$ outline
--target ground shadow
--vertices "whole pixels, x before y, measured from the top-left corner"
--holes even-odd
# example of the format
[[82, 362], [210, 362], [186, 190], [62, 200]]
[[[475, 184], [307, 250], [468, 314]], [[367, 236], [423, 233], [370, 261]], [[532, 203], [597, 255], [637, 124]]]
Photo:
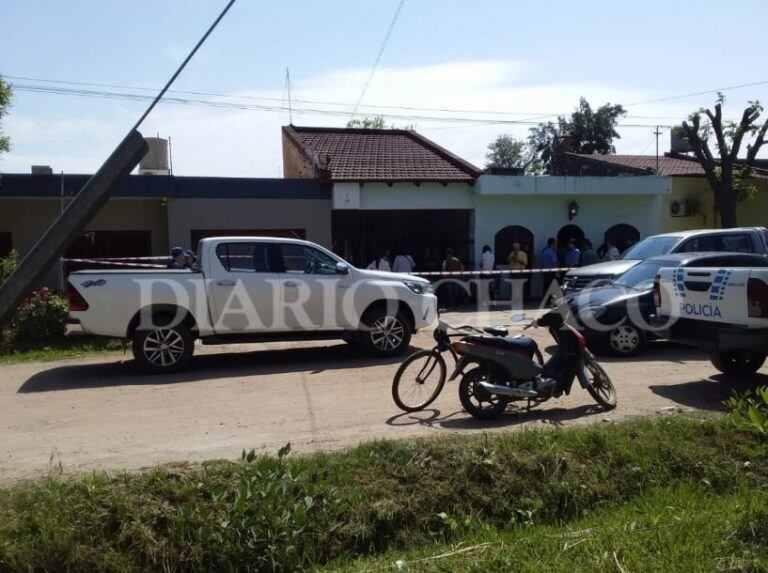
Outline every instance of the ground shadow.
[[135, 386], [185, 383], [225, 378], [303, 372], [316, 374], [328, 369], [356, 369], [385, 364], [394, 364], [402, 361], [402, 356], [380, 359], [373, 359], [362, 354], [360, 350], [346, 344], [329, 346], [317, 346], [302, 348], [215, 353], [196, 355], [189, 369], [182, 372], [159, 375], [146, 375], [137, 370], [132, 360], [92, 364], [75, 364], [55, 367], [35, 374], [25, 381], [18, 390], [19, 393], [43, 392], [121, 386]]
[[417, 425], [454, 430], [476, 430], [502, 428], [509, 427], [525, 423], [536, 422], [557, 426], [561, 426], [564, 422], [575, 419], [607, 413], [604, 409], [597, 405], [584, 405], [571, 408], [548, 408], [538, 407], [528, 411], [524, 408], [509, 407], [501, 417], [495, 420], [479, 420], [472, 417], [463, 410], [458, 410], [443, 414], [439, 409], [431, 408], [419, 412], [398, 414], [388, 419], [386, 423], [391, 426], [402, 426]]
[[649, 385], [650, 390], [656, 394], [683, 406], [706, 410], [721, 411], [725, 409], [722, 402], [736, 393], [743, 393], [768, 384], [768, 375], [762, 374], [740, 377], [731, 377], [721, 374], [717, 374], [708, 379], [699, 380], [669, 385]]

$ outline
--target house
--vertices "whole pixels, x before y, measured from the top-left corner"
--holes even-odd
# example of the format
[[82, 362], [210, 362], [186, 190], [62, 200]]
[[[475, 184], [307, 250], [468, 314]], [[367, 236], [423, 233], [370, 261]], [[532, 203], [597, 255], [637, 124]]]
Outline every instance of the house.
[[481, 170], [414, 131], [393, 129], [349, 129], [300, 127], [289, 125], [282, 128], [284, 176], [314, 178], [332, 185], [332, 229], [334, 250], [355, 264], [364, 266], [388, 250], [392, 252], [404, 249], [416, 258], [422, 270], [437, 268], [447, 248], [451, 247], [463, 261], [473, 259], [473, 188]]
[[[714, 206], [713, 193], [706, 179], [704, 170], [694, 157], [680, 153], [668, 152], [661, 155], [592, 155], [563, 152], [559, 164], [559, 171], [565, 174], [581, 176], [587, 175], [624, 177], [637, 176], [662, 176], [671, 178], [671, 192], [664, 200], [661, 215], [661, 231], [666, 232], [720, 226]], [[740, 203], [737, 208], [737, 219], [741, 226], [768, 226], [768, 171], [762, 161], [750, 180], [756, 190], [755, 196]]]

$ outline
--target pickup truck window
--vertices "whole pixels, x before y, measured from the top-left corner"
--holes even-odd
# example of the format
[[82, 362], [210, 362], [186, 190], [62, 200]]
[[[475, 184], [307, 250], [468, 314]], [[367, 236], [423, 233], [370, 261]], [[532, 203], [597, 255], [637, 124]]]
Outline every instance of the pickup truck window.
[[216, 253], [223, 267], [229, 272], [277, 272], [270, 267], [268, 254], [269, 244], [258, 242], [250, 243], [239, 242], [235, 243], [222, 243], [217, 246]]
[[291, 274], [318, 274], [329, 275], [336, 274], [336, 265], [337, 261], [324, 253], [316, 249], [302, 245], [288, 244], [279, 244], [278, 247], [283, 262], [284, 272]]
[[727, 234], [705, 235], [691, 238], [682, 245], [678, 250], [680, 252], [735, 252], [752, 253], [754, 250], [750, 236], [742, 233], [735, 233], [731, 234]]

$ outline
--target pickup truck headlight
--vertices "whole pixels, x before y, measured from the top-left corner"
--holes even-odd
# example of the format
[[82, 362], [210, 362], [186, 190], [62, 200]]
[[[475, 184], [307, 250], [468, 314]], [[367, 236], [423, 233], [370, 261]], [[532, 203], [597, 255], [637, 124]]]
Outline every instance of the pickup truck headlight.
[[408, 280], [402, 282], [412, 291], [417, 294], [425, 295], [426, 294], [432, 294], [433, 290], [432, 284], [428, 282], [426, 283], [414, 281], [406, 281]]

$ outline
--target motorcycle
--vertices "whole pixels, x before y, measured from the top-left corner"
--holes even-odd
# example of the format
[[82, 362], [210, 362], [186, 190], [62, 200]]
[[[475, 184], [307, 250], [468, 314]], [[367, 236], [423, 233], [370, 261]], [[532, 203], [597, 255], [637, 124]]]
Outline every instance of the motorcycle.
[[610, 378], [588, 349], [584, 337], [572, 326], [565, 323], [561, 313], [549, 312], [523, 328], [546, 327], [557, 344], [557, 351], [543, 364], [534, 358], [541, 356], [536, 341], [526, 336], [508, 337], [469, 335], [451, 343], [451, 347], [459, 359], [449, 381], [460, 376], [459, 397], [464, 409], [475, 418], [488, 420], [499, 417], [512, 401], [527, 401], [528, 408], [569, 393], [575, 377], [597, 403], [607, 410], [615, 408], [617, 402], [615, 388]]

